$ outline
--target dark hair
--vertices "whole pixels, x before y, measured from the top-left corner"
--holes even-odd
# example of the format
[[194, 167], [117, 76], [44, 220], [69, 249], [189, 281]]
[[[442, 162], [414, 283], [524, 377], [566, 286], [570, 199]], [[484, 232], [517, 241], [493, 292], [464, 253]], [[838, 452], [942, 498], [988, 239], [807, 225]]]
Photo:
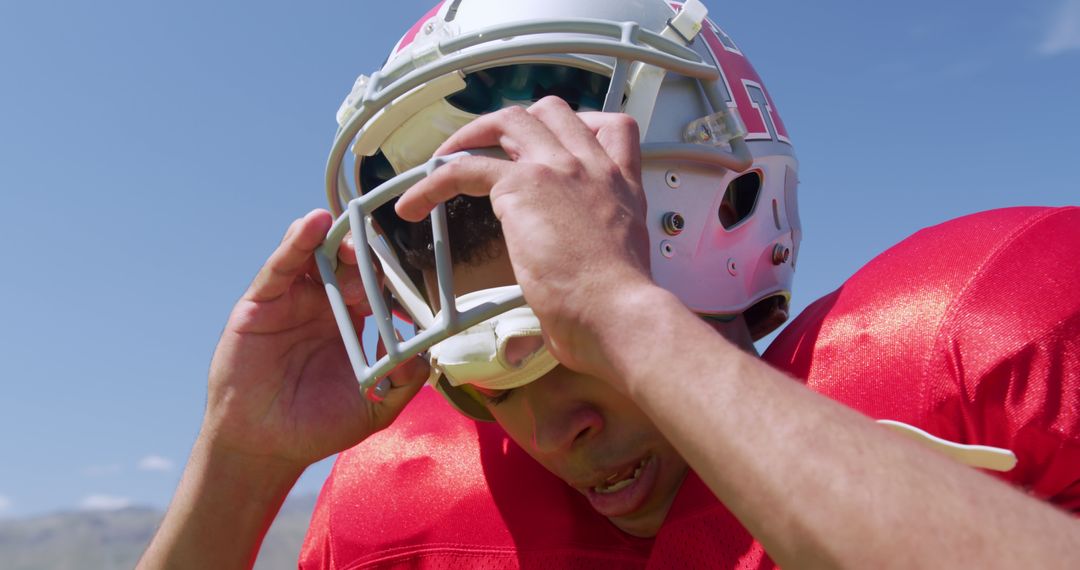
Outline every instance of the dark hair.
[[[447, 224], [451, 257], [452, 263], [475, 264], [491, 259], [498, 251], [497, 245], [503, 238], [501, 224], [493, 212], [490, 201], [487, 197], [458, 196], [447, 202]], [[419, 223], [399, 222], [407, 225], [407, 242], [399, 245], [399, 254], [408, 263], [418, 270], [433, 269], [435, 264], [432, 229], [430, 219], [426, 219]]]
[[[453, 263], [478, 263], [489, 259], [497, 250], [495, 246], [502, 238], [501, 226], [491, 207], [490, 200], [486, 197], [459, 196], [447, 201], [447, 220], [451, 258]], [[399, 218], [394, 211], [395, 199], [375, 210], [373, 216], [399, 258], [416, 270], [433, 269], [435, 264], [430, 218], [417, 223], [407, 222]], [[362, 161], [360, 172], [360, 187], [366, 192], [396, 175], [384, 154], [380, 151]]]

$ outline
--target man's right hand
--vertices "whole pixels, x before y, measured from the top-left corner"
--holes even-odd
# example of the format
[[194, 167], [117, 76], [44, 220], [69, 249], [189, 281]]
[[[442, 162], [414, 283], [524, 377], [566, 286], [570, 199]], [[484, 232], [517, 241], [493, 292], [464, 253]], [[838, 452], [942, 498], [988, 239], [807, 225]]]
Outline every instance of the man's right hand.
[[[388, 426], [424, 383], [427, 373], [424, 363], [416, 359], [399, 368], [391, 377], [393, 388], [382, 402], [373, 402], [361, 393], [346, 353], [312, 255], [333, 223], [330, 213], [317, 209], [293, 223], [277, 248], [233, 310], [218, 345], [210, 369], [207, 407], [200, 441], [216, 450], [271, 460], [300, 468], [359, 443], [372, 433]], [[369, 310], [356, 267], [355, 253], [346, 239], [339, 251], [338, 283], [359, 331]]]
[[[138, 568], [221, 568], [250, 567], [254, 562], [261, 540], [297, 478], [309, 464], [359, 443], [374, 432], [388, 426], [423, 384], [428, 371], [421, 359], [412, 360], [391, 374], [392, 389], [380, 403], [363, 396], [352, 370], [314, 261], [314, 254], [333, 222], [327, 211], [313, 211], [293, 224], [232, 312], [212, 360], [204, 422], [171, 505], [139, 564]], [[347, 243], [339, 250], [338, 283], [359, 331], [369, 310], [356, 267], [355, 253]]]

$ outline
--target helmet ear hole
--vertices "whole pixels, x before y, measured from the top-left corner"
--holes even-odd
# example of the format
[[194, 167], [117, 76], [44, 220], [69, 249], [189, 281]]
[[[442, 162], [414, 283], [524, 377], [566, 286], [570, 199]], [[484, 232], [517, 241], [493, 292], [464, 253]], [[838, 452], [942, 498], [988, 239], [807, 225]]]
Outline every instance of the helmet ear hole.
[[787, 320], [789, 315], [789, 302], [786, 297], [777, 295], [767, 298], [755, 304], [746, 310], [743, 314], [751, 335], [752, 340], [756, 341], [762, 338], [777, 328]]
[[731, 229], [746, 219], [753, 212], [756, 205], [762, 184], [762, 179], [760, 171], [751, 171], [737, 177], [729, 183], [718, 211], [720, 222], [725, 229]]

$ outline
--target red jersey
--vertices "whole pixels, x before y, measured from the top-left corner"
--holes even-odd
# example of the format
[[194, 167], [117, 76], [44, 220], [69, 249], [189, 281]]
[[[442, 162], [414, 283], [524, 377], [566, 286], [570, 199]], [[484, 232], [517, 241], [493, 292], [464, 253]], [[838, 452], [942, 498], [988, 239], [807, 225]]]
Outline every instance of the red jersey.
[[[763, 358], [821, 392], [874, 418], [904, 421], [952, 441], [1006, 447], [1018, 454], [1018, 466], [1003, 478], [1067, 509], [1080, 512], [1080, 256], [1080, 208], [1015, 208], [975, 214], [921, 231], [872, 261], [839, 289], [812, 305], [775, 340]], [[446, 406], [432, 390], [424, 389], [393, 426], [340, 456], [321, 494], [301, 557], [301, 568], [668, 568], [677, 567], [754, 568], [773, 567], [762, 549], [693, 473], [687, 477], [656, 539], [638, 539], [622, 533], [590, 507], [586, 499], [533, 461], [495, 425], [470, 421]]]
[[[641, 539], [624, 534], [591, 507], [585, 498], [530, 458], [496, 424], [471, 421], [448, 406], [434, 390], [425, 387], [393, 426], [340, 456], [321, 493], [301, 558], [302, 568], [572, 568], [590, 569], [696, 567], [706, 565], [720, 553], [746, 551], [753, 540], [693, 474], [682, 487], [668, 518], [678, 517], [684, 524], [667, 524], [656, 539]], [[700, 545], [716, 546], [716, 530], [733, 541], [712, 552]], [[665, 564], [649, 565], [650, 557], [663, 550]]]
[[771, 345], [764, 358], [806, 382], [809, 387], [876, 419], [896, 419], [952, 441], [1009, 448], [1018, 456], [1017, 467], [999, 476], [1075, 513], [1080, 512], [1080, 207], [1062, 208], [1009, 208], [972, 215], [920, 231], [870, 262], [839, 289], [813, 304]]

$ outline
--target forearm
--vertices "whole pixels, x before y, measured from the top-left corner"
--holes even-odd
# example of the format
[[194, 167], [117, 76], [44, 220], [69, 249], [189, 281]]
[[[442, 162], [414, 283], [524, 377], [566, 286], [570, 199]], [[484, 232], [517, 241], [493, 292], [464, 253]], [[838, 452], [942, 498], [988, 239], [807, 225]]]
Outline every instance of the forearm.
[[217, 450], [200, 438], [196, 444], [172, 502], [160, 527], [137, 566], [141, 569], [177, 568], [250, 568], [254, 563], [262, 539], [288, 493], [302, 472], [297, 466], [266, 458], [254, 458]]
[[[943, 567], [951, 565], [975, 567], [1054, 567], [1076, 558], [1080, 535], [1075, 520], [979, 472], [960, 465], [880, 428], [862, 415], [814, 393], [726, 341], [669, 295], [654, 293], [647, 294], [641, 310], [623, 311], [641, 322], [622, 323], [606, 332], [615, 370], [629, 392], [715, 493], [762, 543], [777, 562], [787, 567]], [[639, 355], [675, 355], [670, 359]]]

